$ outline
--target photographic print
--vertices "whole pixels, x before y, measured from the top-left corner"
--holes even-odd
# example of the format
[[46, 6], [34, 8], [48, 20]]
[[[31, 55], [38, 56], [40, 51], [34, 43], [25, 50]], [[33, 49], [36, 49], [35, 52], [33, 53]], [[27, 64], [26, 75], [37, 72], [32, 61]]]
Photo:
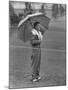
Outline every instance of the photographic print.
[[34, 2], [16, 1], [9, 1], [9, 88], [12, 89], [30, 88], [37, 87], [42, 87], [65, 86], [66, 84], [66, 4], [48, 3]]

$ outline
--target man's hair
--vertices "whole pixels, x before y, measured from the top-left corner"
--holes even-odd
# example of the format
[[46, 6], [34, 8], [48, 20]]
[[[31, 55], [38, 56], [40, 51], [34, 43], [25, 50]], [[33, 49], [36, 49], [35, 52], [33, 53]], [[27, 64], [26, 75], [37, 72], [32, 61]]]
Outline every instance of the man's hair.
[[34, 29], [38, 23], [39, 24], [41, 23], [39, 22], [35, 22], [33, 26], [34, 26]]

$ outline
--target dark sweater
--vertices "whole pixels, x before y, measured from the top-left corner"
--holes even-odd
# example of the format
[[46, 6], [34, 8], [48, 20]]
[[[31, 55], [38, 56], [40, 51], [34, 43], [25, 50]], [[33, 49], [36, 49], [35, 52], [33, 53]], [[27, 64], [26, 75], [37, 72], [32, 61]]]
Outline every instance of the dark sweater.
[[31, 45], [34, 47], [38, 47], [39, 46], [40, 48], [41, 41], [40, 43], [39, 39], [37, 35], [33, 35], [32, 39], [31, 40]]

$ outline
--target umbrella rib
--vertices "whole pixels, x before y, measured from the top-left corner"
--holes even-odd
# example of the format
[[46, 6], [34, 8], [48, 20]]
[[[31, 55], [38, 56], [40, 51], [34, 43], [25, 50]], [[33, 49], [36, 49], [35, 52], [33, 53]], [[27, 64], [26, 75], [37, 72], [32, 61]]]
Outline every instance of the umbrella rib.
[[44, 13], [36, 13], [34, 14], [28, 15], [23, 19], [19, 22], [18, 27], [20, 27], [22, 23], [23, 23], [27, 20], [29, 20], [27, 19], [35, 16], [42, 15]]
[[26, 29], [25, 28], [26, 24], [24, 27], [24, 42], [25, 40], [25, 31]]

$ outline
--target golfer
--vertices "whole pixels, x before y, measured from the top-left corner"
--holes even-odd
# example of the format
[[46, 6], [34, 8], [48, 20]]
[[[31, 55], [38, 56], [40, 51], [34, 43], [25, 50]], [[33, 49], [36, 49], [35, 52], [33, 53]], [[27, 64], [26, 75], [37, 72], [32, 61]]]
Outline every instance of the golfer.
[[[39, 81], [37, 80], [41, 79], [40, 75], [40, 71], [41, 57], [41, 43], [43, 39], [43, 34], [47, 31], [50, 19], [42, 13], [41, 12], [37, 12], [39, 13], [30, 14], [25, 17], [25, 18], [20, 21], [18, 25], [19, 35], [20, 37], [19, 36], [20, 39], [21, 40], [25, 41], [23, 42], [30, 41], [32, 48], [32, 53], [31, 58], [32, 62], [31, 66], [32, 68], [32, 72], [31, 76], [32, 74], [32, 79], [30, 79], [34, 82]], [[24, 37], [20, 38], [22, 35]]]
[[32, 32], [32, 37], [31, 41], [32, 49], [32, 56], [31, 57], [32, 63], [31, 67], [32, 65], [32, 81], [35, 82], [39, 80], [40, 79], [41, 79], [40, 75], [39, 74], [40, 70], [41, 56], [41, 49], [40, 45], [43, 38], [43, 35], [41, 31], [40, 30], [40, 26], [39, 28], [40, 24], [39, 22], [35, 22], [34, 25], [34, 27], [31, 32]]

